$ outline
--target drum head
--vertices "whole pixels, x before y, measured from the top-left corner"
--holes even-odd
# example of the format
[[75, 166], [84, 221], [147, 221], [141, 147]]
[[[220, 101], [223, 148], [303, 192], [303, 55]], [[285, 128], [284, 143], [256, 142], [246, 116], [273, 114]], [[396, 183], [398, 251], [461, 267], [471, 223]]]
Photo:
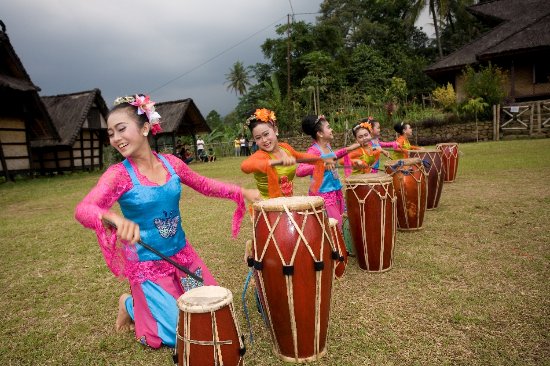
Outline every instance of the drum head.
[[308, 209], [312, 207], [316, 208], [324, 206], [324, 201], [322, 197], [316, 196], [296, 196], [292, 197], [280, 197], [257, 202], [252, 205], [255, 210], [274, 211], [278, 212], [281, 211], [285, 211], [284, 207], [286, 207], [290, 210], [299, 210]]
[[231, 303], [232, 301], [232, 294], [230, 290], [219, 286], [203, 286], [194, 288], [181, 295], [177, 301], [179, 309], [185, 312], [192, 313], [202, 313], [215, 311]]
[[393, 181], [392, 177], [386, 173], [380, 172], [375, 173], [364, 174], [352, 175], [345, 179], [345, 184], [349, 183], [354, 185], [363, 183], [367, 184], [368, 183], [384, 183]]

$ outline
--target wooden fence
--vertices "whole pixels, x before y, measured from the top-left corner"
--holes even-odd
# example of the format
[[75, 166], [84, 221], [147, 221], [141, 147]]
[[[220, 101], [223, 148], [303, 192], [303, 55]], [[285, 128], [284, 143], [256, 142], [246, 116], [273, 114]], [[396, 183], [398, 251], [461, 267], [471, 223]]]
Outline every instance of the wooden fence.
[[507, 105], [503, 106], [499, 105], [493, 106], [493, 118], [494, 138], [497, 142], [501, 137], [508, 135], [518, 135], [541, 136], [550, 134], [550, 100], [519, 103], [512, 105]]

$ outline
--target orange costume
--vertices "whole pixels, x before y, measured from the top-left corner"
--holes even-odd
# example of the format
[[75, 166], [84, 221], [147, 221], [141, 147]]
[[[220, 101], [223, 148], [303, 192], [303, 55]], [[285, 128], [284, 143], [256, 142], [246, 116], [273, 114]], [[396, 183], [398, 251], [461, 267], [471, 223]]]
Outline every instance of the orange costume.
[[[360, 160], [364, 163], [365, 167], [354, 166], [351, 174], [363, 174], [370, 173], [373, 168], [373, 166], [379, 159], [381, 153], [381, 149], [373, 149], [370, 145], [365, 147], [361, 147], [352, 151], [348, 155], [350, 160]], [[339, 159], [339, 164], [344, 164], [343, 159]]]
[[396, 142], [398, 146], [391, 154], [391, 158], [394, 160], [404, 159], [409, 158], [408, 150], [417, 150], [422, 149], [418, 146], [411, 145], [408, 139], [405, 135], [402, 135], [397, 138]]
[[[296, 167], [293, 166], [294, 170], [290, 176], [285, 174], [280, 180], [276, 167], [270, 164], [270, 160], [274, 159], [273, 155], [262, 150], [259, 150], [242, 162], [241, 169], [244, 173], [255, 173], [255, 177], [257, 182], [258, 188], [264, 198], [273, 198], [292, 195], [292, 181]], [[311, 159], [310, 164], [314, 165], [312, 191], [317, 192], [323, 180], [324, 172], [324, 161], [317, 156], [310, 154], [298, 152], [286, 143], [278, 142], [279, 147], [287, 153], [297, 159]], [[261, 177], [267, 175], [267, 192], [263, 192], [258, 182]], [[283, 180], [286, 176], [288, 178]]]

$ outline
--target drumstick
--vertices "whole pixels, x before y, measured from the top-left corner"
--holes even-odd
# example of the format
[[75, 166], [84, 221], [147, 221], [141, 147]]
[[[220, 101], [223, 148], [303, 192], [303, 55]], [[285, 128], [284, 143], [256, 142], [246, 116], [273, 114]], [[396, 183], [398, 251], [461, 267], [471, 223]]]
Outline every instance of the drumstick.
[[[323, 159], [319, 157], [320, 158], [312, 158], [296, 159], [296, 164], [303, 163], [308, 163], [315, 162]], [[281, 165], [283, 164], [282, 160], [277, 160], [272, 163], [272, 166], [276, 166]]]
[[[140, 239], [138, 242], [141, 246], [155, 254], [172, 265], [197, 281], [204, 283], [204, 279], [197, 275], [187, 268], [181, 265], [162, 253], [156, 249], [147, 244]], [[104, 222], [116, 229], [117, 227], [113, 222], [106, 219], [103, 219]]]

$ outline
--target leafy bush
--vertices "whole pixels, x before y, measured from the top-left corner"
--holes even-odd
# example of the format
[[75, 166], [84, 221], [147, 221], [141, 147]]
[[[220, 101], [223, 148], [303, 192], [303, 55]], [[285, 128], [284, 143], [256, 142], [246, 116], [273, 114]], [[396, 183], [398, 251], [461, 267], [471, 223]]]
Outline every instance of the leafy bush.
[[442, 107], [446, 111], [455, 111], [457, 106], [456, 99], [456, 94], [452, 84], [448, 83], [447, 82], [447, 86], [437, 87], [433, 92], [433, 97], [437, 104]]
[[[477, 73], [471, 66], [467, 66], [463, 72], [464, 80], [464, 89], [469, 99], [481, 98], [490, 106], [500, 104], [506, 95], [505, 86], [507, 82], [507, 75], [499, 68], [490, 63], [486, 66], [482, 66]], [[486, 115], [486, 112], [491, 109], [489, 108], [485, 112]]]

